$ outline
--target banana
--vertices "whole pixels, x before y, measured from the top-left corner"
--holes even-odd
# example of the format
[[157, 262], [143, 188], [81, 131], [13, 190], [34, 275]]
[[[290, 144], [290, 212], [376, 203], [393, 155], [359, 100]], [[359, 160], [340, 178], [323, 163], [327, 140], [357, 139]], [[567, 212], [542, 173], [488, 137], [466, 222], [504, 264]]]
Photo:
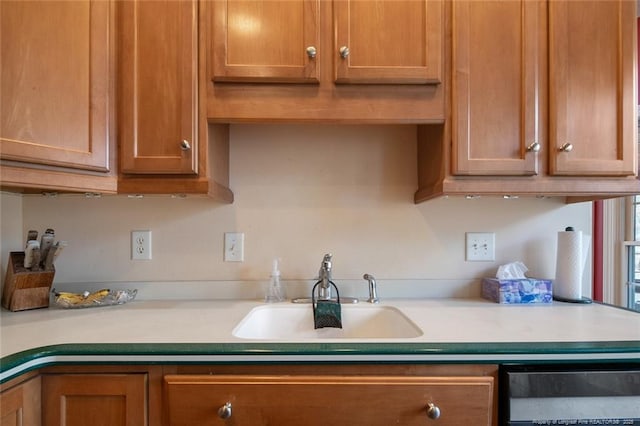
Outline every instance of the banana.
[[81, 306], [79, 305], [87, 306], [95, 304], [99, 304], [101, 300], [102, 300], [110, 294], [110, 289], [102, 289], [92, 293], [86, 292], [82, 293], [60, 292], [55, 292], [56, 303], [67, 306]]
[[108, 295], [109, 295], [110, 291], [109, 289], [102, 289], [98, 291], [97, 291], [86, 296], [85, 301], [87, 303], [98, 303]]
[[83, 298], [81, 294], [72, 293], [68, 292], [55, 292], [56, 301], [63, 303], [66, 305], [74, 305], [82, 302]]

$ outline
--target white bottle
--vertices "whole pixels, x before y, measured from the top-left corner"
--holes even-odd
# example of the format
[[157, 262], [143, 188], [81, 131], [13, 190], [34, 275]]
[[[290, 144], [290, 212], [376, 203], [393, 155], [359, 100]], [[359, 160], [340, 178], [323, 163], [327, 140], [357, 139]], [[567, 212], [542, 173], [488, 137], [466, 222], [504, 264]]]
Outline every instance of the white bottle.
[[285, 301], [286, 297], [284, 289], [281, 284], [280, 279], [280, 272], [278, 266], [278, 259], [274, 259], [273, 262], [269, 285], [267, 289], [265, 300], [266, 303], [273, 303]]

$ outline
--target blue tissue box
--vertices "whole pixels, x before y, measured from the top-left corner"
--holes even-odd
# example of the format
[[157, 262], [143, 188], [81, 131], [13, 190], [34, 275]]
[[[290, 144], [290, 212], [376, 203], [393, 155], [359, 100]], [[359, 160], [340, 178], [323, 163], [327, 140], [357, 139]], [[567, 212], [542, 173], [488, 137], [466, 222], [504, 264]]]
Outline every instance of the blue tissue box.
[[552, 280], [530, 278], [514, 279], [482, 278], [482, 297], [495, 302], [503, 304], [547, 304], [552, 303]]

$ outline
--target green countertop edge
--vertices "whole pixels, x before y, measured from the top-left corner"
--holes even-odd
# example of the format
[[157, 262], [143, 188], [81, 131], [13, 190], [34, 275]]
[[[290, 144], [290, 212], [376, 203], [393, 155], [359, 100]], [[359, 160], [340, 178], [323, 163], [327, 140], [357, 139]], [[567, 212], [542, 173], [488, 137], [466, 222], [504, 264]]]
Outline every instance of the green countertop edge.
[[[505, 355], [531, 355], [532, 362], [541, 362], [535, 360], [535, 356], [552, 354], [569, 355], [590, 354], [603, 355], [600, 359], [606, 361], [608, 354], [640, 353], [640, 341], [615, 341], [611, 342], [538, 342], [516, 343], [442, 343], [438, 344], [412, 343], [346, 343], [186, 343], [151, 343], [65, 344], [39, 347], [13, 354], [0, 359], [0, 374], [33, 361], [47, 357], [66, 356], [138, 356], [161, 357], [234, 355], [243, 356], [260, 355], [259, 363], [275, 363], [288, 361], [265, 360], [263, 356], [269, 356], [368, 355], [422, 356], [426, 355], [495, 356], [495, 361], [484, 359], [477, 363], [506, 363], [498, 358]], [[186, 360], [184, 362], [172, 360], [164, 362], [158, 359], [151, 361], [117, 361], [99, 362], [87, 360], [86, 364], [173, 364], [179, 363], [192, 364], [198, 362]], [[66, 363], [53, 361], [22, 370], [16, 375], [45, 366]], [[612, 359], [611, 362], [629, 362], [629, 360]], [[410, 359], [398, 361], [379, 361], [411, 363]], [[1, 384], [16, 376], [12, 375], [4, 378]], [[245, 359], [237, 363], [252, 363]], [[354, 359], [345, 363], [360, 362]], [[73, 364], [85, 364], [82, 360]], [[459, 361], [467, 364], [473, 361]], [[434, 363], [446, 362], [434, 360]], [[449, 363], [456, 363], [456, 361], [445, 361]], [[228, 364], [234, 362], [220, 361]], [[364, 359], [363, 363], [371, 362]], [[321, 361], [309, 360], [316, 363]], [[640, 362], [640, 358], [634, 361]]]

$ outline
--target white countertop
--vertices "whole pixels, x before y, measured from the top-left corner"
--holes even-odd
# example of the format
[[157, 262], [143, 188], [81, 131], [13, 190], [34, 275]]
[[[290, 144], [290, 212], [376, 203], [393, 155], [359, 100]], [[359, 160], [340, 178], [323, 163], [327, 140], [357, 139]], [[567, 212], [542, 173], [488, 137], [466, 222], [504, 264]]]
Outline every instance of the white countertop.
[[[238, 300], [163, 301], [134, 301], [124, 305], [81, 309], [58, 309], [54, 308], [17, 312], [1, 311], [0, 358], [39, 347], [69, 344], [175, 344], [268, 342], [263, 340], [250, 340], [234, 337], [232, 331], [241, 319], [253, 308], [264, 304], [257, 301]], [[455, 343], [610, 342], [619, 341], [640, 342], [640, 314], [600, 304], [575, 304], [555, 302], [549, 305], [502, 305], [479, 299], [433, 299], [411, 300], [399, 299], [386, 301], [381, 304], [398, 308], [423, 331], [423, 336], [405, 339], [319, 339], [311, 342], [344, 342], [377, 343], [387, 342], [432, 344]], [[354, 307], [365, 310], [372, 305], [362, 302]], [[277, 340], [282, 344], [288, 340]]]

